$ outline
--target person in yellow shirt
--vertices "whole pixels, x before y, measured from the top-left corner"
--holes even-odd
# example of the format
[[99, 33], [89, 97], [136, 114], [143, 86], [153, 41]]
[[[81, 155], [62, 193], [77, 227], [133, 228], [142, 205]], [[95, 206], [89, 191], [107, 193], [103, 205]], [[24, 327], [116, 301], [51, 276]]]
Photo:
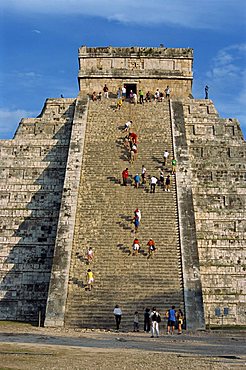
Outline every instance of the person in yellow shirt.
[[117, 109], [120, 110], [122, 106], [123, 103], [121, 97], [117, 102]]
[[88, 269], [87, 272], [87, 281], [88, 289], [91, 290], [94, 282], [94, 277], [92, 272], [91, 269]]

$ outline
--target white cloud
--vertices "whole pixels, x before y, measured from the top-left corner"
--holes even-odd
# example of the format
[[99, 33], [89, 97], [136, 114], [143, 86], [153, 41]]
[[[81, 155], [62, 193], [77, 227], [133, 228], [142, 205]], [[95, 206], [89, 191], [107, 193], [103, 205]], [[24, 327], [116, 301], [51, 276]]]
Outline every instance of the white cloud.
[[2, 0], [0, 7], [7, 9], [15, 10], [19, 12], [32, 13], [78, 15], [97, 16], [112, 20], [118, 21], [123, 23], [146, 24], [150, 25], [159, 23], [179, 25], [191, 28], [204, 28], [217, 29], [226, 27], [229, 28], [233, 21], [233, 19], [237, 19], [237, 23], [243, 23], [245, 19], [245, 0], [207, 0], [203, 2], [200, 0], [157, 0], [153, 1], [145, 0], [136, 1], [130, 0], [51, 0]]
[[234, 44], [220, 50], [211, 62], [210, 70], [207, 73], [207, 82], [210, 87], [210, 97], [214, 102], [220, 114], [224, 117], [228, 117], [237, 118], [240, 122], [242, 129], [246, 134], [246, 115], [245, 111], [246, 91], [246, 44]]
[[18, 126], [18, 125], [22, 118], [33, 117], [37, 116], [38, 113], [24, 110], [21, 109], [11, 110], [7, 108], [0, 108], [0, 140], [3, 139], [9, 139], [13, 138], [13, 136]]
[[39, 30], [35, 29], [31, 31], [38, 34], [41, 34], [41, 31]]
[[27, 71], [23, 72], [19, 71], [15, 71], [14, 74], [16, 77], [21, 78], [33, 78], [31, 79], [41, 78], [41, 75], [33, 71]]
[[236, 45], [231, 45], [218, 51], [217, 55], [212, 60], [210, 69], [207, 73], [208, 78], [210, 79], [212, 84], [217, 80], [224, 85], [230, 79], [234, 79], [234, 82], [241, 84], [245, 82], [246, 70], [246, 44], [238, 44]]

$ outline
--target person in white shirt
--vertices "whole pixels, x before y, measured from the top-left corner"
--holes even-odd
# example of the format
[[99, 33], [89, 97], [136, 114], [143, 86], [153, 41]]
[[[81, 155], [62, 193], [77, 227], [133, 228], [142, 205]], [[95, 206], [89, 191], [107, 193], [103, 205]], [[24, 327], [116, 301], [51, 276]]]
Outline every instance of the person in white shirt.
[[122, 96], [123, 102], [126, 98], [126, 88], [124, 85], [122, 88]]
[[150, 318], [152, 323], [151, 334], [151, 338], [154, 338], [155, 333], [157, 338], [159, 337], [159, 323], [161, 322], [161, 318], [159, 312], [157, 311], [155, 307], [154, 306], [150, 315]]
[[140, 209], [137, 208], [134, 212], [134, 215], [138, 217], [140, 223], [141, 219], [141, 213]]
[[150, 192], [155, 193], [155, 190], [158, 179], [154, 176], [152, 176], [150, 182], [151, 185]]
[[147, 171], [144, 165], [142, 165], [141, 178], [142, 176], [142, 184], [145, 184], [146, 180], [146, 171]]
[[132, 120], [131, 120], [127, 122], [126, 121], [123, 132], [128, 132], [132, 124]]
[[166, 150], [165, 150], [163, 155], [164, 159], [164, 161], [163, 165], [166, 166], [168, 157], [169, 157], [169, 152]]
[[157, 89], [154, 96], [155, 97], [155, 101], [159, 101], [160, 97], [160, 93], [159, 89]]
[[167, 86], [165, 90], [166, 98], [169, 99], [170, 97], [171, 90], [169, 86]]
[[122, 312], [119, 306], [117, 304], [114, 309], [113, 313], [115, 317], [116, 325], [116, 330], [119, 330], [119, 328], [121, 320]]

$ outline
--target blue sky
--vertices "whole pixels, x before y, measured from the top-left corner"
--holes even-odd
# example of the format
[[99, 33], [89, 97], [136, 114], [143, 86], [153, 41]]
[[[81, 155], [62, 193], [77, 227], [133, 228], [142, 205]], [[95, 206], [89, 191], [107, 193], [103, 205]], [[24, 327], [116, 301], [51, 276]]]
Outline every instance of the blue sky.
[[77, 53], [79, 46], [145, 46], [158, 47], [161, 43], [166, 47], [190, 47], [194, 49], [194, 73], [193, 94], [195, 98], [204, 98], [204, 87], [207, 83], [210, 87], [209, 94], [221, 116], [238, 118], [246, 138], [246, 114], [245, 110], [246, 92], [246, 0], [137, 0], [13, 0], [1, 0], [0, 7], [0, 139], [11, 139], [22, 117], [35, 117], [40, 113], [46, 98], [58, 97], [62, 94], [66, 97], [76, 97], [78, 93], [77, 76], [78, 70]]

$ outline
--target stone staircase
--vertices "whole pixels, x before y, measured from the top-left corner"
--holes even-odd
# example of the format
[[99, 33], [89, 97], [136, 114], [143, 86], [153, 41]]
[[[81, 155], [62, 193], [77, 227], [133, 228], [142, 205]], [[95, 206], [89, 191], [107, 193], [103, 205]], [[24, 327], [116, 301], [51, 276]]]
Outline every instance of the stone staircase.
[[0, 154], [1, 158], [0, 171], [0, 304], [0, 319], [5, 320], [37, 321], [39, 312], [45, 309], [47, 297], [59, 211], [67, 158], [74, 108], [74, 99], [48, 99], [39, 118], [23, 119], [20, 124], [13, 140], [0, 140]]
[[[113, 307], [118, 303], [123, 312], [122, 328], [131, 329], [135, 310], [139, 311], [142, 320], [145, 307], [157, 306], [162, 314], [173, 304], [184, 309], [181, 263], [176, 200], [175, 178], [172, 177], [171, 193], [165, 191], [158, 185], [155, 194], [150, 193], [148, 185], [136, 190], [133, 185], [121, 186], [121, 172], [128, 166], [132, 181], [136, 173], [141, 173], [142, 164], [146, 166], [148, 176], [156, 175], [159, 179], [159, 170], [162, 165], [164, 148], [169, 151], [170, 157], [165, 173], [165, 178], [171, 167], [170, 163], [173, 152], [169, 106], [167, 102], [146, 104], [134, 106], [126, 102], [120, 111], [115, 109], [115, 100], [111, 99], [100, 102], [90, 102], [89, 108], [79, 194], [69, 282], [65, 321], [66, 326], [97, 328], [114, 328]], [[139, 140], [137, 160], [131, 165], [128, 160], [128, 154], [123, 143], [125, 135], [122, 131], [125, 122], [130, 119], [134, 122], [131, 130], [137, 133]], [[138, 207], [142, 213], [141, 224], [137, 235], [140, 241], [141, 251], [138, 256], [130, 255], [132, 242], [135, 236], [131, 221], [134, 211]], [[147, 259], [147, 243], [150, 238], [154, 239], [158, 250], [153, 259]], [[86, 289], [86, 272], [88, 268], [92, 269], [96, 281], [91, 292]], [[95, 257], [93, 263], [88, 266], [85, 259], [88, 246], [93, 246]]]

